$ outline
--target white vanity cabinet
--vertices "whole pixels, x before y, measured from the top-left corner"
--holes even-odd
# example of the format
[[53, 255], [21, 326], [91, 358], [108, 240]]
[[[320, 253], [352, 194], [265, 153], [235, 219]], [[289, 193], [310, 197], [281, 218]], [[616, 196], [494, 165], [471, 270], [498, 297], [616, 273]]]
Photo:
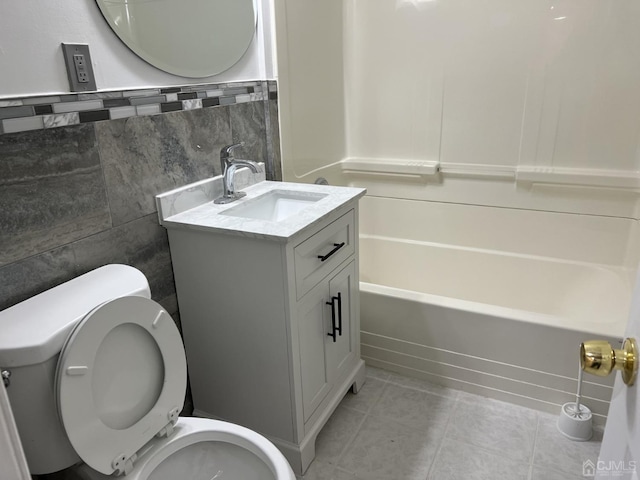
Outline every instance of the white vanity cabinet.
[[163, 222], [168, 231], [191, 387], [196, 415], [226, 420], [249, 427], [268, 437], [286, 456], [297, 474], [301, 474], [315, 457], [315, 438], [350, 387], [357, 391], [364, 381], [364, 364], [359, 355], [358, 205], [356, 197], [288, 238], [278, 239], [190, 228]]

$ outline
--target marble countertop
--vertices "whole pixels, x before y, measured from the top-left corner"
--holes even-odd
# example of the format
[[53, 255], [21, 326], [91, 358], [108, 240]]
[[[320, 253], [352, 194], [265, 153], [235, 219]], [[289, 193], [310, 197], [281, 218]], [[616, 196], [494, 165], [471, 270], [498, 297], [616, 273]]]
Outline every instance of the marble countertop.
[[[215, 232], [248, 237], [261, 238], [285, 242], [301, 231], [318, 223], [325, 217], [348, 203], [363, 197], [367, 189], [284, 182], [262, 181], [241, 189], [248, 195], [234, 202], [223, 205], [214, 204], [212, 200], [217, 196], [218, 190], [215, 177], [157, 196], [160, 223], [167, 228], [183, 228]], [[251, 202], [256, 198], [275, 190], [282, 191], [304, 196], [306, 194], [313, 196], [318, 194], [326, 196], [284, 219], [279, 221], [270, 221], [241, 217], [222, 213], [226, 211]], [[253, 178], [246, 172], [247, 179], [242, 178], [244, 184], [260, 178]]]

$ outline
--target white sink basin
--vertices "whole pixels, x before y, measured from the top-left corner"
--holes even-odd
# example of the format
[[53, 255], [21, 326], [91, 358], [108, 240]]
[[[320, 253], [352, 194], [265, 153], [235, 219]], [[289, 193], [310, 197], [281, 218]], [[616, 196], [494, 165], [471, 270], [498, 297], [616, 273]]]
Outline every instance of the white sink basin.
[[327, 194], [301, 192], [281, 190], [273, 190], [267, 193], [236, 206], [221, 212], [220, 215], [224, 215], [268, 221], [273, 222], [278, 222], [283, 220], [327, 196]]

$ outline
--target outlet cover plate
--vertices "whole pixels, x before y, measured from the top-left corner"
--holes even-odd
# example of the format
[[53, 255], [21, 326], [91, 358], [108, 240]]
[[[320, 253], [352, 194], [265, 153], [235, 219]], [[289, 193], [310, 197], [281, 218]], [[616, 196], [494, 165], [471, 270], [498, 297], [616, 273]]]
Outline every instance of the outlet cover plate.
[[[88, 44], [75, 44], [61, 43], [65, 64], [71, 92], [78, 92], [95, 91], [97, 90]], [[74, 55], [84, 55], [84, 67], [87, 78], [87, 82], [80, 82], [74, 59]]]

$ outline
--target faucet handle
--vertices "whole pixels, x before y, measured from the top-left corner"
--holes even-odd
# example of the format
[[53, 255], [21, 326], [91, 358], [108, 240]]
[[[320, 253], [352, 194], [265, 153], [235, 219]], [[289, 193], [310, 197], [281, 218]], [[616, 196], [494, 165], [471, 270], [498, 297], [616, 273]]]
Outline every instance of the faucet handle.
[[237, 148], [242, 147], [246, 144], [245, 143], [244, 141], [238, 143], [226, 146], [221, 149], [220, 154], [221, 158], [229, 157], [233, 155], [233, 151]]
[[220, 163], [221, 171], [224, 175], [225, 170], [226, 172], [227, 165], [233, 157], [233, 150], [240, 147], [244, 146], [246, 144], [243, 142], [239, 142], [239, 143], [228, 145], [222, 148], [220, 152]]

